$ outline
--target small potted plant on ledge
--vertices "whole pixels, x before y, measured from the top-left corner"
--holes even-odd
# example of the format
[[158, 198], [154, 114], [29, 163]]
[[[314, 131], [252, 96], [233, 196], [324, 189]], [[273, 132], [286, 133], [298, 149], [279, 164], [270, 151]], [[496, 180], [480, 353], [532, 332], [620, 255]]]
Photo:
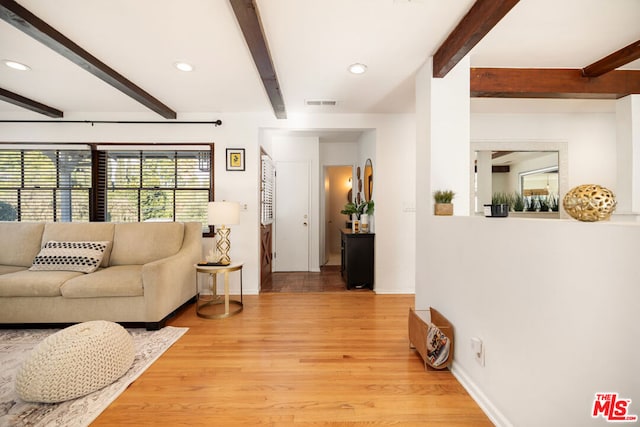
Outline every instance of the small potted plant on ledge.
[[453, 206], [452, 201], [455, 195], [454, 191], [448, 190], [438, 190], [433, 193], [435, 203], [434, 208], [434, 214], [441, 216], [449, 216], [453, 215]]
[[491, 204], [485, 204], [484, 209], [485, 217], [507, 217], [510, 209], [510, 207], [513, 203], [512, 196], [506, 193], [493, 193]]

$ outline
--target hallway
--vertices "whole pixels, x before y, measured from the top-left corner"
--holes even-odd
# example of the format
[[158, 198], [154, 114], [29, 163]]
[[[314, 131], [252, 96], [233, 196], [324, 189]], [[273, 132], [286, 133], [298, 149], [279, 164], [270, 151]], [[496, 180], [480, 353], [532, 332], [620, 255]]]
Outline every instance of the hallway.
[[[272, 273], [271, 282], [262, 285], [261, 293], [297, 293], [320, 292], [346, 292], [346, 286], [340, 275], [340, 265], [328, 265], [321, 268], [321, 273], [311, 272], [280, 272]], [[353, 289], [348, 292], [373, 292], [366, 289]]]

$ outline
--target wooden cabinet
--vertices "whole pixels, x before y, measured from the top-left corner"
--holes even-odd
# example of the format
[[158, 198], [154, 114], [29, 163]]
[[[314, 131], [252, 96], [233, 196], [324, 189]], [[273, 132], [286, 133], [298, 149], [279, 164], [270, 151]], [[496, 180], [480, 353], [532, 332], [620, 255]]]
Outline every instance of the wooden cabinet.
[[373, 289], [374, 283], [374, 243], [375, 235], [371, 233], [354, 233], [349, 229], [341, 229], [341, 274], [347, 285], [347, 289], [368, 287], [366, 288]]

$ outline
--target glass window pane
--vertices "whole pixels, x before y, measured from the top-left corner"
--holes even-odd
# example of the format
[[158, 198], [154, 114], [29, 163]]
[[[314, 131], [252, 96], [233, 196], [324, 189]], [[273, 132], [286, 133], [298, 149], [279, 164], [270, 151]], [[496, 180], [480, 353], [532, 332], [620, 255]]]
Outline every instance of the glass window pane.
[[0, 221], [15, 221], [18, 219], [17, 210], [17, 191], [12, 189], [10, 190], [4, 190], [0, 188]]
[[108, 157], [108, 182], [109, 188], [138, 188], [140, 184], [140, 156], [139, 152], [111, 152]]
[[15, 188], [21, 186], [21, 152], [16, 150], [2, 150], [0, 153], [0, 188]]
[[143, 179], [142, 188], [174, 188], [175, 184], [175, 152], [146, 152], [143, 156], [143, 166], [142, 175]]
[[112, 222], [135, 222], [139, 221], [138, 214], [138, 189], [132, 189], [130, 190], [113, 190], [107, 192], [107, 221]]
[[209, 196], [208, 190], [178, 190], [176, 193], [176, 221], [191, 222], [202, 222], [203, 226], [207, 226], [207, 212]]
[[25, 189], [20, 192], [21, 202], [21, 221], [54, 221], [54, 189]]
[[164, 220], [173, 221], [173, 211], [174, 205], [173, 190], [141, 190], [141, 203], [142, 221], [160, 221]]
[[[91, 182], [91, 153], [87, 150], [36, 150], [32, 149], [20, 150], [0, 150], [0, 191], [0, 201], [10, 206], [3, 205], [0, 209], [4, 212], [13, 210], [20, 221], [61, 221], [88, 220], [88, 212]], [[72, 192], [71, 188], [77, 188], [79, 192]], [[13, 216], [12, 212], [0, 215]]]
[[55, 188], [57, 183], [56, 162], [56, 158], [55, 151], [24, 151], [24, 188]]
[[89, 221], [89, 189], [76, 189], [74, 190], [64, 189], [56, 191], [57, 202], [56, 205], [56, 219], [60, 222], [85, 222]]
[[[207, 207], [210, 191], [210, 178], [211, 152], [207, 151], [150, 151], [120, 152], [108, 152], [108, 184], [107, 199], [108, 221], [195, 221], [202, 222], [203, 228], [207, 228]], [[140, 219], [134, 219], [134, 203], [137, 209], [139, 204]], [[136, 187], [140, 193], [127, 192], [124, 190]]]
[[178, 163], [178, 177], [177, 188], [208, 188], [209, 186], [210, 175], [209, 162], [202, 159], [209, 156], [209, 152], [194, 152], [192, 153], [185, 153], [177, 159]]
[[82, 188], [91, 188], [91, 156], [89, 152], [79, 151], [65, 151], [59, 153], [59, 160], [60, 178], [59, 187]]

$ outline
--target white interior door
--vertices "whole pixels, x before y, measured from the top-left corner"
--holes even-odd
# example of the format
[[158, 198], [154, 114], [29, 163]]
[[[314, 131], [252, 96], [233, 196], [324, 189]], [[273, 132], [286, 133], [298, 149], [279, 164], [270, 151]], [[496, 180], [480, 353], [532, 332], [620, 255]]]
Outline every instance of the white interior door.
[[309, 271], [309, 219], [310, 165], [308, 161], [283, 161], [276, 163], [275, 202], [275, 256], [273, 266], [275, 271]]

